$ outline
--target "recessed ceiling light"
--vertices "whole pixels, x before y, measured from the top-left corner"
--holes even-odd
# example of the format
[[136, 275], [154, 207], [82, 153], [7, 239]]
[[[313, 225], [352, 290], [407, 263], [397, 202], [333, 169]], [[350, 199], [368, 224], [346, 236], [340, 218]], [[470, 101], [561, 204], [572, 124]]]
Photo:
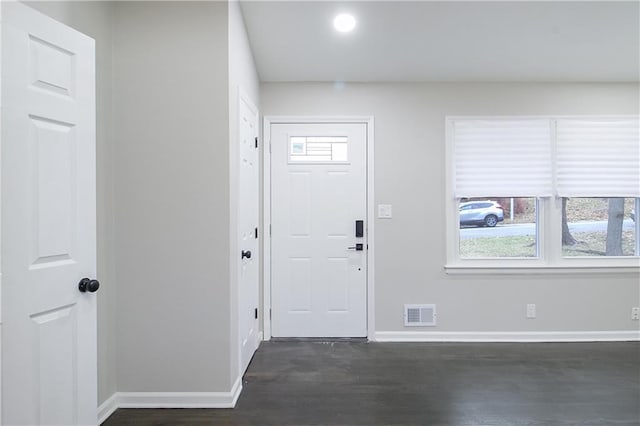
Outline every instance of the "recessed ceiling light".
[[340, 32], [350, 32], [355, 28], [356, 24], [356, 20], [352, 15], [348, 14], [338, 14], [334, 19], [333, 23], [336, 30]]

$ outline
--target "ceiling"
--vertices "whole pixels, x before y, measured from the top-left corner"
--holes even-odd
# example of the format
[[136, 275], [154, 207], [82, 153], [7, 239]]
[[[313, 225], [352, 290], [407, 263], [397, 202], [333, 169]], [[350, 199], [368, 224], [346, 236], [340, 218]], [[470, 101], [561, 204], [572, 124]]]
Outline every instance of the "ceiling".
[[[261, 81], [271, 82], [298, 81], [401, 82], [479, 81], [484, 82], [627, 82], [640, 80], [640, 2], [586, 1], [512, 1], [504, 2], [364, 1], [342, 2], [318, 1], [241, 1], [243, 13]], [[332, 20], [339, 12], [349, 12], [357, 18], [357, 27], [352, 33], [340, 34], [333, 29]]]

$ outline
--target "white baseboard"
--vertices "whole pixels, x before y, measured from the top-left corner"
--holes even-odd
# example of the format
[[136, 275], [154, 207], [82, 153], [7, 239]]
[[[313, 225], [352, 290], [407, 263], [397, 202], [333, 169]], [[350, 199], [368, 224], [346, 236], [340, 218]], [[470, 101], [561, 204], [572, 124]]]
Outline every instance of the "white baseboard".
[[242, 378], [239, 377], [229, 392], [118, 392], [114, 394], [102, 404], [98, 409], [98, 414], [99, 424], [103, 423], [117, 408], [234, 408], [242, 390]]
[[536, 332], [456, 332], [400, 331], [388, 332], [383, 331], [375, 333], [374, 341], [381, 342], [595, 342], [618, 341], [640, 341], [640, 331], [590, 331], [584, 332], [580, 331]]
[[114, 393], [98, 407], [98, 425], [102, 424], [105, 421], [113, 414], [118, 407], [118, 393]]
[[241, 374], [235, 381], [229, 394], [231, 394], [231, 402], [230, 406], [226, 407], [220, 407], [223, 408], [234, 408], [241, 393], [243, 388], [242, 385], [243, 380], [243, 376]]

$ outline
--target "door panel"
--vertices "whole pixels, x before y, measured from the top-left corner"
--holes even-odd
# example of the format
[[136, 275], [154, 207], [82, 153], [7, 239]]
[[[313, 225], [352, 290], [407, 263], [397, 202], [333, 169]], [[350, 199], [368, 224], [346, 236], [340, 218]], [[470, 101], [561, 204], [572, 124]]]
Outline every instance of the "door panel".
[[[75, 176], [76, 164], [73, 124], [54, 122], [41, 117], [30, 116], [29, 148], [32, 152], [29, 168], [32, 172], [30, 180], [33, 186], [30, 190], [34, 195], [33, 206], [35, 210], [35, 219], [34, 228], [37, 240], [33, 242], [34, 260], [32, 267], [43, 268], [51, 267], [63, 260], [72, 260], [72, 225], [75, 221], [74, 215], [75, 209], [76, 189], [72, 180]], [[55, 228], [49, 224], [56, 224]]]
[[256, 143], [259, 121], [258, 110], [246, 96], [240, 96], [240, 131], [239, 210], [239, 233], [240, 237], [239, 246], [244, 253], [251, 252], [250, 257], [240, 255], [240, 274], [239, 278], [240, 288], [239, 296], [240, 302], [240, 313], [239, 324], [240, 336], [241, 370], [245, 371], [259, 343], [258, 337], [259, 331], [258, 319], [256, 313], [259, 301], [259, 244], [260, 232], [256, 233], [259, 220], [259, 150]]
[[3, 293], [2, 392], [3, 423], [14, 425], [95, 425], [97, 411], [96, 294], [79, 292], [78, 283], [82, 277], [96, 278], [95, 179], [95, 113], [94, 44], [93, 40], [17, 2], [3, 2], [2, 6], [2, 247]]
[[290, 205], [289, 212], [290, 233], [291, 237], [310, 237], [311, 229], [311, 173], [307, 172], [290, 172], [289, 176]]
[[40, 417], [45, 420], [47, 424], [72, 424], [76, 411], [74, 399], [77, 392], [76, 384], [73, 379], [75, 374], [75, 368], [73, 360], [77, 347], [78, 337], [74, 325], [77, 321], [76, 310], [73, 305], [33, 316], [34, 327], [38, 336], [38, 345], [36, 357], [40, 360], [40, 367], [38, 371], [40, 376], [38, 395], [40, 402]]
[[[271, 124], [271, 175], [272, 261], [272, 336], [277, 337], [365, 337], [367, 333], [366, 312], [366, 285], [367, 244], [366, 237], [355, 238], [355, 220], [366, 220], [366, 124], [350, 123], [324, 123], [320, 124]], [[356, 244], [362, 244], [363, 251], [352, 250]]]
[[290, 313], [312, 313], [312, 262], [310, 258], [297, 258], [289, 257], [289, 281], [297, 284], [289, 287], [289, 292], [288, 309]]
[[348, 262], [349, 260], [346, 256], [341, 258], [327, 258], [327, 283], [328, 289], [327, 312], [349, 312], [349, 295], [348, 291], [349, 285], [349, 267]]

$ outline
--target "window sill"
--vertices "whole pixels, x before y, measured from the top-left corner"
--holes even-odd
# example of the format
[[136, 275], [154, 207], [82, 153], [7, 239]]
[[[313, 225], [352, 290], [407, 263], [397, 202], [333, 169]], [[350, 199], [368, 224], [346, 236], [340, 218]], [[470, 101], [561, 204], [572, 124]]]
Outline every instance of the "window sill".
[[623, 274], [640, 275], [640, 264], [635, 266], [623, 265], [610, 265], [606, 266], [590, 265], [574, 265], [552, 266], [545, 265], [535, 266], [509, 265], [504, 266], [478, 265], [445, 265], [444, 268], [448, 275], [506, 275], [557, 274], [587, 274], [591, 275], [596, 274]]

